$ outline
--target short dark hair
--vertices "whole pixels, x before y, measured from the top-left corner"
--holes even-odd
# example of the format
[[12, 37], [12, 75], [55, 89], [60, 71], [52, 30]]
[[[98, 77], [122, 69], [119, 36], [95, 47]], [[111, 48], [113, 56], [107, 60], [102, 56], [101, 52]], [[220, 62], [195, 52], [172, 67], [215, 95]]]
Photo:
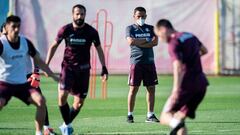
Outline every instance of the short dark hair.
[[137, 11], [141, 12], [145, 12], [146, 14], [146, 9], [143, 7], [136, 7], [134, 10], [134, 15]]
[[15, 15], [12, 15], [6, 18], [6, 24], [9, 24], [11, 22], [20, 23], [21, 21], [20, 17], [19, 17]]
[[170, 21], [166, 19], [161, 19], [157, 22], [156, 27], [165, 27], [169, 29], [174, 29], [174, 28]]
[[2, 33], [4, 28], [6, 24], [5, 22], [1, 25], [0, 29], [0, 33], [1, 31]]
[[77, 4], [78, 5], [74, 5], [72, 8], [72, 13], [73, 13], [75, 8], [83, 9], [86, 14], [86, 10], [85, 6], [81, 5], [82, 4]]

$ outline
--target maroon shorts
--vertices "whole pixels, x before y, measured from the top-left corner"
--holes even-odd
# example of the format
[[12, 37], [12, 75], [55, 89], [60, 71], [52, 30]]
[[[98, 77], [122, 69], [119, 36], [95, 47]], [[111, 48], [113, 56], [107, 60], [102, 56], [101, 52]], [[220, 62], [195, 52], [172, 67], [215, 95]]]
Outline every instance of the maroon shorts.
[[155, 64], [134, 64], [130, 65], [130, 71], [129, 75], [128, 84], [131, 86], [139, 86], [141, 85], [141, 81], [143, 81], [143, 85], [146, 86], [151, 86], [156, 85], [158, 84], [158, 80], [156, 70]]
[[89, 82], [90, 74], [90, 70], [88, 69], [81, 70], [77, 69], [74, 69], [70, 67], [64, 66], [63, 65], [62, 70], [60, 76], [60, 89], [63, 90], [70, 92], [73, 95], [79, 96], [81, 98], [86, 98], [87, 94], [88, 94]]
[[31, 87], [29, 83], [21, 84], [11, 84], [4, 82], [0, 82], [0, 98], [4, 98], [6, 101], [5, 106], [11, 98], [13, 96], [19, 99], [24, 102], [24, 103], [28, 105], [30, 104], [29, 99], [31, 97], [31, 93], [36, 92], [37, 92], [39, 91], [35, 88]]
[[175, 112], [179, 111], [183, 113], [190, 118], [194, 119], [195, 117], [195, 112], [199, 104], [200, 104], [204, 97], [206, 92], [207, 86], [204, 85], [197, 88], [196, 87], [193, 89], [183, 89], [178, 92], [180, 93], [175, 93], [170, 96], [167, 101], [164, 107], [163, 112]]

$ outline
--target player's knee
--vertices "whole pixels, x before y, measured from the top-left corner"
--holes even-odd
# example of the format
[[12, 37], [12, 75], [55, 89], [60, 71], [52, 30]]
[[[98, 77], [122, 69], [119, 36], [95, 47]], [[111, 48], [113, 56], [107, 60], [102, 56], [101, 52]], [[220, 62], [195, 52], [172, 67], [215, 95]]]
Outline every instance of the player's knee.
[[129, 93], [132, 95], [136, 95], [136, 94], [138, 91], [139, 87], [137, 86], [131, 86], [130, 89]]
[[68, 101], [64, 98], [60, 98], [58, 101], [59, 106], [65, 105], [67, 102]]
[[83, 107], [83, 103], [76, 103], [73, 105], [74, 109], [79, 110]]
[[44, 97], [42, 95], [41, 97], [37, 99], [36, 103], [37, 107], [45, 108], [46, 106], [46, 101]]
[[76, 110], [80, 110], [83, 106], [84, 104], [84, 100], [80, 100], [80, 101], [73, 104], [73, 106]]
[[67, 95], [64, 94], [59, 96], [58, 104], [61, 106], [67, 103]]
[[147, 90], [149, 93], [150, 94], [154, 94], [155, 92], [155, 86], [149, 86], [148, 85]]

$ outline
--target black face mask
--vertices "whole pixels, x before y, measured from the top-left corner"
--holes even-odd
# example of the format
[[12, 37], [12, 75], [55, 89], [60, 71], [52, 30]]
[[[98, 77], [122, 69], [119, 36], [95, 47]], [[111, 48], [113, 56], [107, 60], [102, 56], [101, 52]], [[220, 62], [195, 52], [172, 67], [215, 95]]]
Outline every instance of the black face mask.
[[79, 26], [83, 25], [84, 21], [84, 19], [80, 19], [82, 18], [78, 19], [73, 22], [77, 23], [75, 24]]

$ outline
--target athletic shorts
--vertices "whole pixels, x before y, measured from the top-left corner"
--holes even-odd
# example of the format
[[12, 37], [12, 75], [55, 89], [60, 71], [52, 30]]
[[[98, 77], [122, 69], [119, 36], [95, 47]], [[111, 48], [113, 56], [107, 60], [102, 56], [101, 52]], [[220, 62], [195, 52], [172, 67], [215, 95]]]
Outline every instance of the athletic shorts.
[[177, 112], [179, 111], [183, 113], [190, 118], [194, 119], [195, 117], [195, 113], [199, 104], [201, 103], [204, 97], [206, 92], [207, 86], [201, 86], [197, 88], [196, 87], [192, 89], [191, 88], [187, 89], [183, 89], [181, 90], [177, 93], [173, 93], [168, 99], [164, 107], [163, 112]]
[[158, 84], [158, 80], [156, 70], [155, 64], [131, 64], [130, 67], [130, 71], [129, 75], [128, 84], [131, 86], [139, 86], [141, 85], [141, 81], [143, 81], [143, 85], [146, 86], [151, 86], [156, 85]]
[[59, 86], [61, 90], [67, 91], [71, 94], [75, 96], [79, 96], [81, 98], [86, 98], [86, 97], [88, 93], [89, 83], [90, 73], [90, 69], [86, 69], [82, 70], [76, 69], [66, 66], [62, 66], [62, 70], [60, 76], [60, 81]]
[[11, 98], [13, 96], [19, 99], [24, 102], [24, 103], [28, 105], [30, 104], [29, 99], [31, 97], [31, 93], [37, 92], [39, 93], [37, 89], [33, 87], [30, 86], [30, 83], [18, 84], [11, 84], [4, 82], [0, 81], [0, 98], [4, 98], [6, 101], [5, 105], [7, 105], [8, 102]]

